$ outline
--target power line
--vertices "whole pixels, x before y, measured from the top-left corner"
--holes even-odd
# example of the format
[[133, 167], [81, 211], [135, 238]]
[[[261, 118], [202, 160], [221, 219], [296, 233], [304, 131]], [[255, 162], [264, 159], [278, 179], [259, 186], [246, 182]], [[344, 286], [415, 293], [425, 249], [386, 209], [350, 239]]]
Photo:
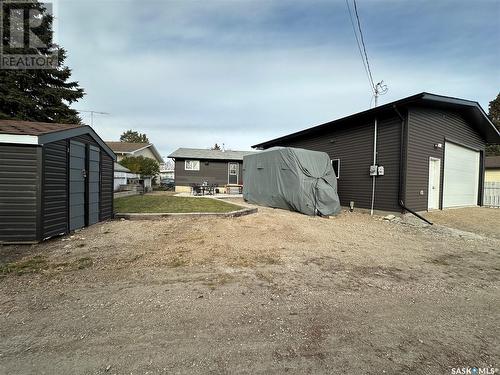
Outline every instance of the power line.
[[358, 48], [365, 72], [367, 76], [370, 85], [370, 89], [374, 94], [374, 88], [373, 81], [370, 77], [370, 74], [366, 64], [365, 60], [361, 46], [358, 36], [358, 32], [356, 30], [350, 5], [349, 4], [349, 0], [345, 0], [349, 14], [352, 27]]
[[359, 15], [358, 13], [356, 0], [353, 0], [355, 13], [357, 21], [359, 31], [362, 44], [367, 67], [370, 79], [370, 81], [374, 91], [376, 91], [376, 87], [374, 83], [370, 67], [365, 44], [363, 35], [360, 23]]
[[[358, 48], [362, 61], [370, 86], [373, 95], [370, 102], [370, 107], [374, 98], [375, 100], [375, 108], [378, 104], [378, 95], [384, 95], [388, 90], [387, 85], [384, 85], [382, 81], [376, 84], [374, 82], [366, 49], [366, 47], [360, 21], [356, 0], [353, 0], [354, 8], [354, 12], [356, 17], [357, 23], [357, 31], [354, 22], [352, 13], [351, 8], [349, 4], [349, 0], [346, 0], [346, 4], [348, 9], [350, 19], [353, 30]], [[358, 31], [359, 33], [359, 39], [358, 36]]]

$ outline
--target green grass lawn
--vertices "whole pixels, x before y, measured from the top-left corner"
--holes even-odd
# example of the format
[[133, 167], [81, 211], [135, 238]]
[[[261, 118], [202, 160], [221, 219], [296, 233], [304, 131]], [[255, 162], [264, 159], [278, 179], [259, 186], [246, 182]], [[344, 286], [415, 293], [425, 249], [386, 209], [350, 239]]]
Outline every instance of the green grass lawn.
[[233, 211], [241, 209], [242, 207], [221, 201], [209, 198], [178, 197], [167, 195], [159, 194], [157, 195], [138, 195], [118, 198], [114, 200], [115, 210], [118, 213], [180, 213], [203, 212], [215, 212], [220, 213]]

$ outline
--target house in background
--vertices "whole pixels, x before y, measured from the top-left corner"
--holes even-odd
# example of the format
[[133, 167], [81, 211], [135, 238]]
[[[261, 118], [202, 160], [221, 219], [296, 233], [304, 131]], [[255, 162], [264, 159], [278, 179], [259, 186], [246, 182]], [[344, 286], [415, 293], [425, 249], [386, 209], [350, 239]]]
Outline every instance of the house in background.
[[173, 161], [174, 160], [168, 160], [164, 163], [160, 164], [160, 180], [170, 179], [174, 179], [175, 173], [175, 165]]
[[113, 167], [116, 156], [90, 126], [21, 121], [0, 120], [0, 243], [33, 243], [105, 220], [113, 217]]
[[349, 206], [352, 201], [355, 207], [368, 208], [383, 211], [422, 211], [452, 207], [483, 205], [485, 143], [500, 144], [500, 134], [478, 102], [426, 93], [421, 93], [324, 124], [255, 145], [258, 149], [267, 149], [274, 146], [288, 146], [326, 152], [331, 158], [338, 180], [338, 193], [342, 205]]
[[106, 143], [113, 151], [117, 156], [117, 161], [120, 162], [124, 157], [131, 156], [141, 156], [145, 157], [150, 158], [156, 161], [161, 165], [164, 161], [163, 159], [152, 143], [139, 143], [121, 142], [107, 141]]
[[500, 156], [489, 156], [491, 157], [486, 157], [485, 164], [485, 182], [500, 182]]
[[[105, 143], [114, 151], [117, 157], [118, 164], [124, 158], [128, 156], [135, 156], [133, 157], [141, 156], [155, 160], [160, 166], [165, 162], [153, 144], [149, 143], [113, 142], [109, 141]], [[156, 176], [138, 176], [145, 191], [150, 191], [152, 187], [152, 183]], [[115, 179], [123, 181], [123, 176], [124, 170], [115, 173]], [[157, 184], [160, 181], [156, 181]]]
[[205, 182], [209, 184], [215, 184], [222, 188], [227, 185], [243, 185], [242, 169], [243, 157], [256, 151], [242, 151], [199, 149], [188, 148], [179, 148], [167, 157], [174, 159], [175, 165], [175, 192], [190, 192], [192, 184], [201, 184]]
[[141, 177], [137, 174], [133, 173], [127, 168], [118, 163], [115, 162], [114, 167], [114, 192], [125, 189], [131, 180], [138, 179]]

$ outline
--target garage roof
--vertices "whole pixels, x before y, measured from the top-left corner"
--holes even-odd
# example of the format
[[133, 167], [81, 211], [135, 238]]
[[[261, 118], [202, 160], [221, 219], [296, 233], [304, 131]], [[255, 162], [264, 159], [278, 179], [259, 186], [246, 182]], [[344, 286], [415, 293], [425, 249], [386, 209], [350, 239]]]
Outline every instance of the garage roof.
[[488, 117], [478, 102], [462, 99], [438, 95], [430, 93], [423, 92], [418, 94], [411, 96], [383, 105], [342, 118], [274, 139], [254, 145], [253, 148], [269, 148], [283, 141], [286, 141], [317, 132], [344, 122], [361, 118], [372, 117], [381, 113], [389, 111], [396, 107], [397, 108], [418, 104], [447, 109], [457, 109], [464, 113], [468, 118], [470, 122], [474, 125], [483, 136], [487, 143], [500, 144], [500, 133]]
[[0, 143], [22, 144], [35, 145], [40, 145], [86, 134], [90, 136], [115, 160], [116, 156], [113, 152], [90, 126], [84, 125], [37, 122], [13, 120], [0, 120]]

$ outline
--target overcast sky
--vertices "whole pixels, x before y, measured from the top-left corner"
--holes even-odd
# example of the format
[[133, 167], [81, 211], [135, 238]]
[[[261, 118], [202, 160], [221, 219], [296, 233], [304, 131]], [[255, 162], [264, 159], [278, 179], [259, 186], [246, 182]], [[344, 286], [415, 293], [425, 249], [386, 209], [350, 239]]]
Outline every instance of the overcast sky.
[[[88, 95], [73, 108], [110, 112], [109, 116], [95, 116], [94, 127], [104, 140], [117, 140], [124, 130], [132, 129], [145, 132], [164, 157], [179, 147], [207, 148], [217, 142], [231, 149], [249, 149], [253, 144], [370, 108], [371, 95], [354, 37], [345, 1], [279, 0], [239, 0], [167, 1], [59, 0], [56, 16], [58, 20], [57, 40], [68, 52], [67, 64]], [[485, 110], [500, 90], [500, 1], [490, 1], [377, 1], [357, 0], [368, 54], [375, 81], [383, 80], [389, 85], [389, 92], [379, 100], [381, 104], [424, 91], [479, 101]], [[89, 114], [83, 114], [83, 120], [90, 123]]]

